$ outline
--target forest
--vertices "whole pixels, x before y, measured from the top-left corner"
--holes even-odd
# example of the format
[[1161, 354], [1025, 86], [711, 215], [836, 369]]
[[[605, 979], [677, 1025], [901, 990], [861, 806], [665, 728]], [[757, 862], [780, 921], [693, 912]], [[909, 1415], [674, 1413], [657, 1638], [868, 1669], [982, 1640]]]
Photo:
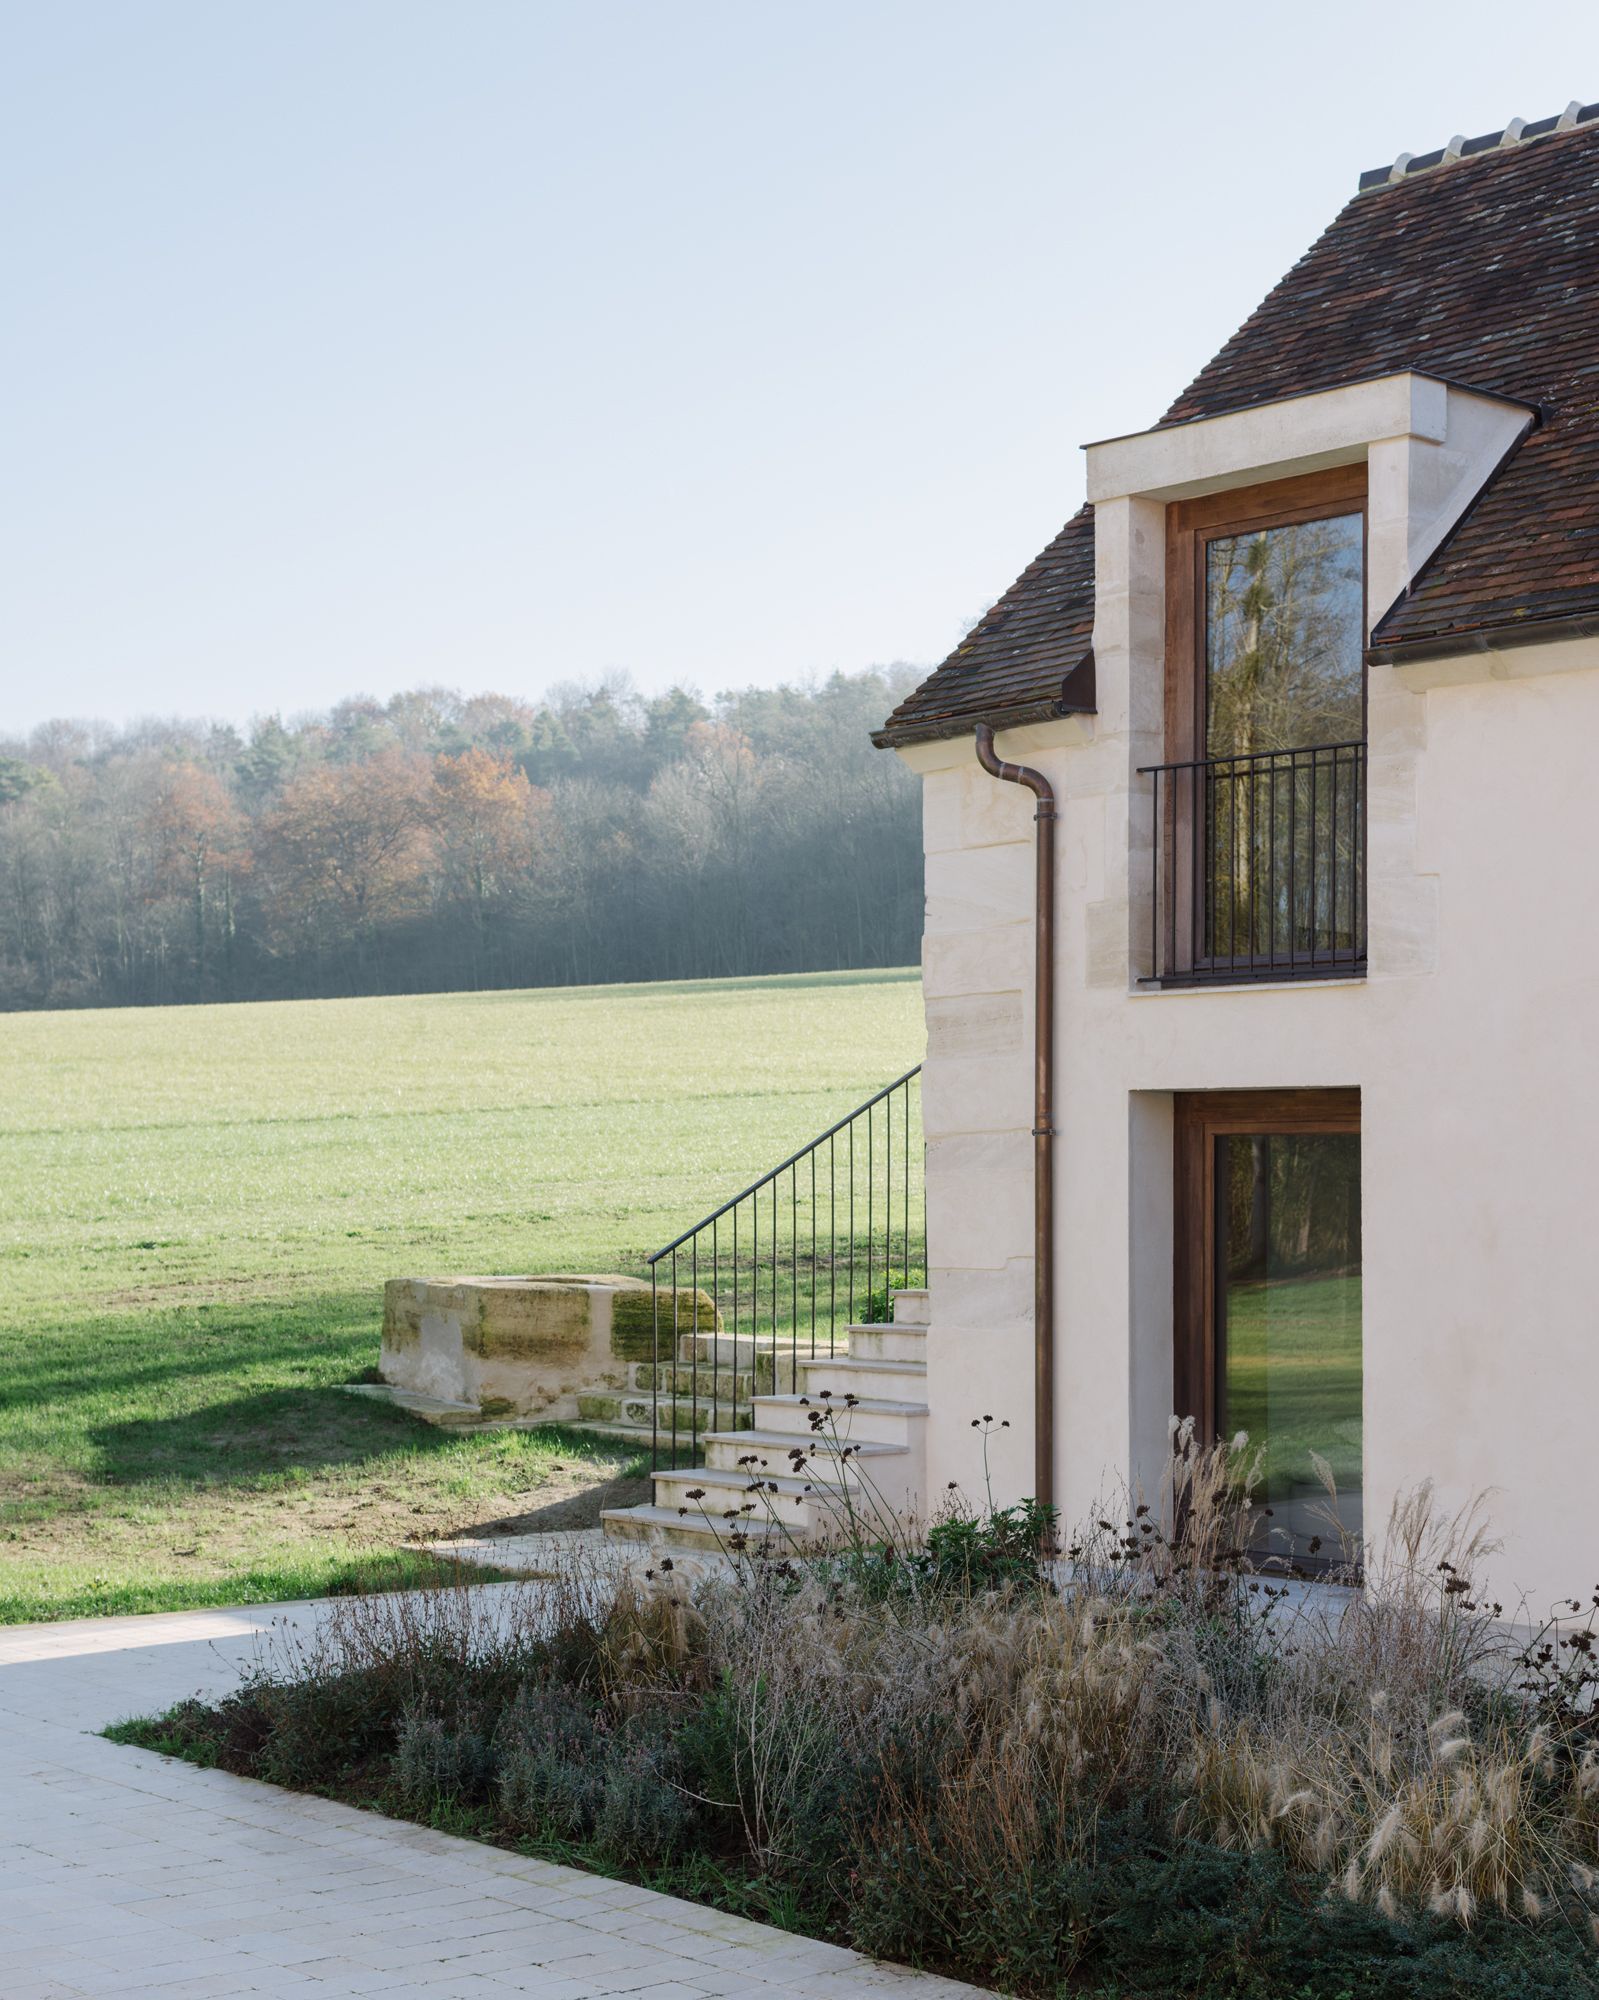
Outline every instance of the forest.
[[866, 967], [914, 962], [919, 952], [922, 881], [918, 783], [896, 758], [868, 740], [918, 670], [899, 667], [836, 675], [808, 686], [734, 690], [706, 700], [682, 686], [646, 698], [624, 678], [555, 687], [539, 702], [425, 686], [381, 701], [357, 696], [312, 717], [261, 716], [248, 727], [150, 719], [127, 727], [62, 720], [0, 743], [0, 1009], [80, 1007], [540, 986]]

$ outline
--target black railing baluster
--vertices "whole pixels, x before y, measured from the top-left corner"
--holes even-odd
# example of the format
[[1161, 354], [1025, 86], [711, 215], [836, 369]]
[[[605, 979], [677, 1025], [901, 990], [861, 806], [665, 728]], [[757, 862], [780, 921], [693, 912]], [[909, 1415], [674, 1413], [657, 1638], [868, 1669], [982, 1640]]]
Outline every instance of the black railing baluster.
[[1357, 943], [1360, 961], [1364, 962], [1367, 950], [1367, 901], [1368, 885], [1366, 855], [1366, 842], [1368, 819], [1368, 808], [1362, 773], [1357, 770], [1356, 781], [1357, 805], [1357, 837], [1355, 846], [1356, 879], [1358, 886]]
[[1338, 922], [1340, 866], [1334, 832], [1338, 810], [1337, 791], [1338, 766], [1336, 756], [1329, 756], [1326, 766], [1330, 792], [1328, 807], [1328, 903], [1327, 930], [1329, 959], [1336, 958], [1336, 944], [1338, 933]]
[[1237, 782], [1236, 773], [1229, 773], [1229, 837], [1232, 867], [1229, 882], [1228, 906], [1229, 920], [1229, 960], [1235, 963], [1237, 958], [1237, 910], [1239, 877], [1238, 862], [1238, 847]]
[[650, 1267], [652, 1318], [651, 1415], [651, 1468], [659, 1464], [659, 1401], [660, 1379], [658, 1275], [656, 1265], [652, 1260]]
[[1297, 864], [1298, 842], [1297, 818], [1298, 802], [1298, 782], [1297, 759], [1291, 753], [1289, 766], [1290, 833], [1289, 838], [1289, 910], [1290, 916], [1289, 939], [1289, 963], [1291, 972], [1297, 960], [1298, 919], [1297, 892]]
[[1318, 776], [1320, 760], [1313, 748], [1310, 754], [1310, 804], [1309, 821], [1312, 843], [1309, 871], [1309, 890], [1310, 902], [1308, 930], [1311, 964], [1316, 962], [1318, 943], [1318, 930], [1317, 926], [1319, 859], [1315, 842], [1319, 793]]
[[905, 1134], [904, 1209], [902, 1240], [903, 1258], [907, 1282], [909, 1286], [912, 1269], [910, 1246], [909, 1211], [909, 1197], [911, 1173], [910, 1104], [908, 1083], [902, 1091], [902, 1098]]
[[1267, 767], [1267, 793], [1265, 797], [1265, 851], [1269, 857], [1267, 869], [1267, 903], [1265, 907], [1265, 919], [1271, 928], [1267, 931], [1267, 955], [1273, 971], [1277, 970], [1277, 767], [1274, 762]]
[[866, 1240], [867, 1262], [867, 1301], [869, 1309], [875, 1290], [874, 1279], [875, 1231], [874, 1213], [875, 1203], [874, 1121], [872, 1111], [869, 1107], [866, 1122], [866, 1182], [867, 1204]]
[[671, 1463], [674, 1470], [678, 1465], [678, 1400], [676, 1391], [678, 1375], [678, 1329], [680, 1324], [678, 1290], [678, 1271], [677, 1252], [675, 1248], [672, 1253], [671, 1276], [672, 1306], [672, 1372], [671, 1383], [672, 1451]]
[[885, 1240], [884, 1269], [885, 1291], [892, 1281], [892, 1169], [893, 1153], [892, 1144], [893, 1132], [892, 1099], [885, 1102], [885, 1146], [884, 1153], [885, 1175]]
[[829, 1239], [830, 1326], [836, 1324], [837, 1288], [837, 1213], [836, 1168], [836, 1135], [829, 1135], [830, 1222]]
[[855, 1324], [855, 1256], [856, 1238], [855, 1215], [855, 1126], [852, 1120], [849, 1127], [848, 1181], [849, 1195], [849, 1278], [848, 1282], [849, 1302], [849, 1324]]
[[779, 1254], [778, 1231], [779, 1227], [778, 1192], [778, 1176], [774, 1175], [770, 1181], [771, 1197], [771, 1231], [770, 1316], [772, 1342], [775, 1368], [779, 1333], [778, 1284]]
[[1218, 948], [1210, 885], [1214, 874], [1212, 859], [1215, 836], [1212, 775], [1196, 769], [1189, 773], [1193, 819], [1189, 845], [1196, 928], [1191, 944], [1192, 963], [1197, 965], [1202, 958], [1207, 960]]
[[[811, 1185], [810, 1218], [811, 1251], [809, 1265], [811, 1277], [810, 1290], [810, 1354], [814, 1359], [816, 1351], [816, 1305], [817, 1211], [817, 1182], [816, 1151], [813, 1147], [809, 1156]], [[833, 1350], [830, 1341], [829, 1354]]]
[[[1151, 804], [1151, 827], [1149, 831], [1149, 936], [1151, 943], [1149, 950], [1149, 973], [1153, 979], [1161, 974], [1161, 845], [1165, 837], [1161, 831], [1161, 774], [1156, 771]], [[1167, 952], [1164, 961], [1171, 965], [1171, 952]]]

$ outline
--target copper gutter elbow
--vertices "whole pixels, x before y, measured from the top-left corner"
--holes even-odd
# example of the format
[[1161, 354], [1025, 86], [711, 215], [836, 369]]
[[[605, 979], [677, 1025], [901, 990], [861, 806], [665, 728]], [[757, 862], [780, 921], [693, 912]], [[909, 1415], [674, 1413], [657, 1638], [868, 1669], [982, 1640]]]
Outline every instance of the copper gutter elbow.
[[1056, 798], [1050, 782], [1038, 770], [1000, 760], [994, 749], [994, 728], [981, 722], [975, 728], [976, 755], [983, 768], [995, 778], [1027, 787], [1036, 797], [1035, 915], [1034, 1154], [1034, 1261], [1035, 1499], [1043, 1506], [1054, 1507], [1054, 1232], [1053, 1227], [1055, 872]]

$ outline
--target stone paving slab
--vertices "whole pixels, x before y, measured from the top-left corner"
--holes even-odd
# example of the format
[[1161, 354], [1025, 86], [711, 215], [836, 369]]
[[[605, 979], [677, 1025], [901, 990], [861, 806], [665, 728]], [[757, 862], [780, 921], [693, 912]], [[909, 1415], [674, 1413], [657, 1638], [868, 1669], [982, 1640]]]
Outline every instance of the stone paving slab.
[[889, 1995], [898, 2000], [971, 2000], [981, 1989], [869, 1961], [858, 1954], [639, 1888], [106, 1742], [95, 1733], [112, 1721], [157, 1711], [188, 1695], [226, 1693], [275, 1622], [306, 1630], [326, 1607], [302, 1604], [0, 1628], [0, 1798], [5, 1801], [0, 1897], [0, 1984], [5, 2000], [281, 2000], [381, 1994], [397, 2000], [488, 2000], [499, 1994], [549, 2000], [701, 2000], [711, 1995], [806, 2000]]

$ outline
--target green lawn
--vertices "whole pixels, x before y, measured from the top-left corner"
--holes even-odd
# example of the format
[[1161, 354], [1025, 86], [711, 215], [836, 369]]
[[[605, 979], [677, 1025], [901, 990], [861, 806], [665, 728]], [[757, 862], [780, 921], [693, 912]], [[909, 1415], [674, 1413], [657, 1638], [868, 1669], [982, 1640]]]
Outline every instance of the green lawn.
[[921, 1057], [918, 975], [896, 971], [610, 988], [0, 1016], [0, 1620], [298, 1596], [361, 1574], [406, 1574], [401, 1544], [559, 1505], [580, 1485], [628, 1470], [622, 1457], [566, 1437], [514, 1433], [454, 1439], [332, 1387], [376, 1362], [384, 1278], [434, 1272], [641, 1268], [643, 1256]]

